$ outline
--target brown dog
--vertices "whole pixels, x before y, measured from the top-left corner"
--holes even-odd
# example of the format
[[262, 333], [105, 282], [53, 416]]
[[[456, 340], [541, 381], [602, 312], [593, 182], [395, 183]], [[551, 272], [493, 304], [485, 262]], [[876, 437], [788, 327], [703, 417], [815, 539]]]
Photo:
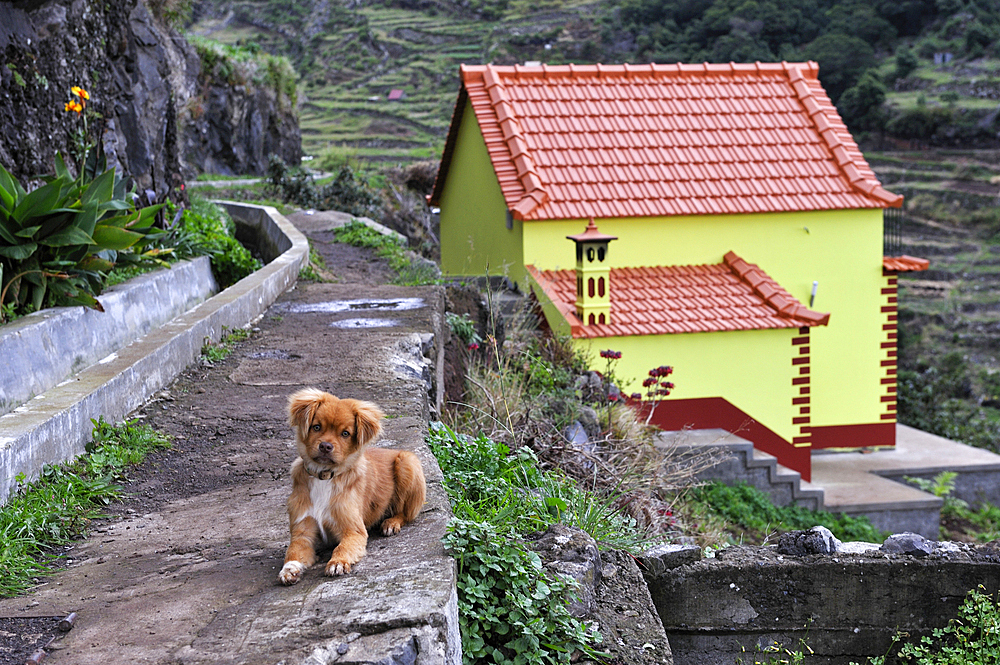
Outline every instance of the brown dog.
[[289, 422], [295, 429], [299, 457], [290, 468], [294, 487], [287, 503], [292, 538], [278, 579], [285, 585], [296, 584], [304, 570], [315, 563], [317, 546], [337, 543], [325, 570], [327, 575], [345, 574], [365, 555], [369, 528], [379, 524], [384, 535], [399, 533], [401, 527], [415, 519], [425, 500], [425, 478], [418, 458], [411, 452], [368, 447], [381, 433], [382, 411], [372, 403], [349, 399], [341, 399], [322, 391], [310, 388], [299, 391], [289, 397]]

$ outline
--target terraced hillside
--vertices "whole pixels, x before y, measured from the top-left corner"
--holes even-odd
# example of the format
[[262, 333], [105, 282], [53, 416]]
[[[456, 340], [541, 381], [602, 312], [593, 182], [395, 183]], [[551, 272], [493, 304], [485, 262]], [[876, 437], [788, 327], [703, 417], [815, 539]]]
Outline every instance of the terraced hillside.
[[[291, 0], [285, 3], [240, 1], [202, 3], [203, 14], [188, 31], [226, 43], [256, 44], [266, 50], [289, 54], [303, 75], [301, 121], [304, 153], [320, 156], [359, 157], [369, 161], [395, 162], [439, 158], [458, 91], [459, 64], [524, 62], [544, 55], [551, 64], [582, 55], [595, 28], [585, 17], [597, 11], [597, 2], [569, 2], [547, 3], [560, 9], [547, 10], [544, 2], [509, 8], [503, 20], [489, 21], [478, 15], [380, 5], [353, 5], [350, 9], [334, 1]], [[392, 90], [402, 91], [402, 99], [389, 101]]]
[[[931, 270], [910, 274], [901, 280], [904, 306], [911, 316], [931, 318], [947, 329], [947, 341], [970, 348], [975, 361], [1000, 368], [1000, 337], [995, 351], [987, 354], [984, 349], [990, 347], [982, 337], [982, 332], [988, 329], [1000, 334], [1000, 212], [997, 206], [1000, 190], [1000, 154], [994, 151], [972, 152], [929, 151], [904, 153], [869, 153], [867, 157], [885, 186], [907, 198], [903, 218], [903, 253], [931, 259]], [[932, 326], [925, 334], [935, 334]]]
[[902, 227], [902, 252], [931, 260], [930, 270], [908, 274], [900, 277], [900, 419], [945, 435], [997, 449], [1000, 428], [1000, 230], [1000, 151], [947, 151], [941, 150], [900, 153], [867, 153], [869, 161], [887, 189], [906, 196]]

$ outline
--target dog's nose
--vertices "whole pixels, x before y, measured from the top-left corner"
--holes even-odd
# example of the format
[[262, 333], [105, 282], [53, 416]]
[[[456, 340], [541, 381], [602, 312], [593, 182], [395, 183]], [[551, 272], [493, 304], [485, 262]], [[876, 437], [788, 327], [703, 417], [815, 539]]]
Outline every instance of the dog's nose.
[[320, 442], [319, 447], [320, 451], [325, 454], [329, 454], [333, 449], [333, 445], [329, 442]]

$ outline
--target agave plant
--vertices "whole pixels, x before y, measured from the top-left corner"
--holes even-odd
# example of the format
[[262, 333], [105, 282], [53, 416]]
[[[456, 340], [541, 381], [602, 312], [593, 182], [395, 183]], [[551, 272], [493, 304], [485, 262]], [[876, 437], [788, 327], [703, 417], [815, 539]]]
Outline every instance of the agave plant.
[[40, 309], [46, 304], [81, 304], [103, 311], [98, 299], [107, 274], [117, 263], [153, 260], [169, 250], [148, 248], [163, 231], [153, 226], [159, 205], [136, 209], [131, 192], [112, 167], [108, 170], [105, 157], [99, 147], [87, 153], [77, 177], [73, 177], [60, 154], [55, 157], [55, 174], [40, 178], [44, 184], [29, 192], [0, 165], [0, 322], [8, 314]]

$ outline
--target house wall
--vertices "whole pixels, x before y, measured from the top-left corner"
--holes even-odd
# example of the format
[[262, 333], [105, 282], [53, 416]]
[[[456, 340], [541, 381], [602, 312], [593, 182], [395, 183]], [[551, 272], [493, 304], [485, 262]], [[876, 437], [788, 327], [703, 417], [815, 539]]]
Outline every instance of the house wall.
[[522, 222], [513, 219], [513, 229], [506, 229], [507, 207], [471, 105], [467, 103], [459, 130], [458, 138], [440, 200], [441, 271], [448, 275], [507, 275], [523, 289], [525, 276], [522, 248]]
[[[829, 325], [810, 329], [810, 427], [822, 429], [827, 447], [873, 444], [873, 431], [883, 438], [895, 436], [882, 417], [885, 412], [884, 358], [885, 280], [882, 274], [882, 210], [875, 209], [744, 215], [693, 216], [596, 220], [601, 232], [619, 237], [609, 245], [608, 260], [612, 267], [719, 263], [728, 250], [759, 266], [801, 302], [808, 305], [813, 281], [819, 282], [814, 310], [831, 313]], [[525, 222], [523, 260], [541, 269], [567, 268], [575, 264], [574, 245], [565, 236], [582, 232], [586, 225], [584, 220]], [[714, 367], [720, 371], [730, 362], [727, 381], [738, 381], [739, 367], [756, 361], [758, 337], [754, 331], [705, 334], [706, 339], [735, 335], [742, 354], [722, 353]], [[644, 347], [646, 365], [672, 364], [680, 374], [689, 355], [686, 345], [675, 347], [664, 342], [659, 348]], [[756, 394], [747, 399], [761, 399], [763, 409], [770, 401], [755, 385], [738, 385]], [[702, 345], [702, 351], [717, 354], [713, 343]], [[781, 373], [792, 368], [786, 354]], [[675, 348], [686, 355], [670, 358]], [[787, 427], [778, 426], [775, 431], [790, 434]], [[617, 339], [605, 343], [613, 347], [620, 344]], [[678, 388], [684, 385], [678, 375]], [[776, 370], [770, 367], [763, 376]]]
[[[781, 329], [643, 336], [574, 340], [574, 345], [590, 354], [592, 368], [605, 372], [608, 362], [598, 356], [602, 349], [611, 349], [622, 352], [622, 358], [614, 362], [612, 370], [626, 396], [636, 391], [645, 394], [642, 384], [650, 369], [663, 365], [673, 365], [674, 371], [669, 380], [676, 385], [668, 400], [685, 400], [721, 397], [791, 444], [800, 432], [793, 422], [799, 411], [793, 408], [793, 394], [799, 394], [792, 380], [798, 376], [798, 367], [793, 367], [791, 360], [795, 351], [791, 341], [799, 329]], [[681, 425], [701, 425], [693, 421]]]

